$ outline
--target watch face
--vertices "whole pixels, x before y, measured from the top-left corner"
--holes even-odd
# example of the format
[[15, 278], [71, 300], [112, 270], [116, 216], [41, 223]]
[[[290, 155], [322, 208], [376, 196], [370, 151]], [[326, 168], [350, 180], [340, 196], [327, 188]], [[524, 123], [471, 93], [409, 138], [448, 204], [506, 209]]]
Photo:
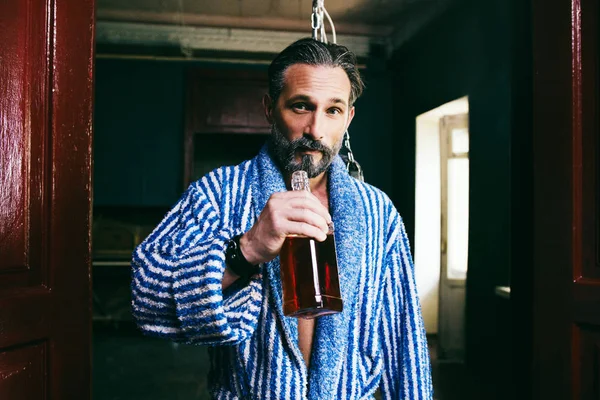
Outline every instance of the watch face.
[[237, 246], [235, 241], [232, 239], [228, 241], [227, 252], [229, 256], [229, 257], [234, 258], [235, 256], [235, 251]]
[[227, 252], [227, 256], [230, 262], [230, 264], [237, 264], [232, 266], [234, 267], [238, 264], [242, 260], [239, 253], [240, 253], [239, 248], [239, 244], [236, 236], [229, 241]]

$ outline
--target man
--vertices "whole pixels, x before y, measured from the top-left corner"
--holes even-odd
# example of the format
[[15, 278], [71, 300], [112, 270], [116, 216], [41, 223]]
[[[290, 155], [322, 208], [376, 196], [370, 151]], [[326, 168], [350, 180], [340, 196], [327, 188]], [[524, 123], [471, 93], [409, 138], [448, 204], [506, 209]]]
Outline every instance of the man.
[[[143, 332], [185, 342], [211, 345], [212, 369], [209, 378], [213, 397], [221, 399], [369, 399], [380, 386], [383, 399], [432, 399], [429, 360], [408, 242], [400, 216], [384, 193], [349, 176], [338, 154], [344, 134], [356, 112], [353, 105], [363, 88], [354, 57], [345, 47], [303, 38], [282, 51], [269, 67], [269, 94], [264, 97], [265, 114], [272, 127], [272, 138], [258, 156], [235, 167], [221, 167], [194, 183], [151, 235], [136, 250], [133, 257], [133, 312]], [[324, 241], [330, 221], [334, 222], [344, 312], [311, 320], [284, 317], [278, 255], [287, 235], [298, 234]], [[306, 169], [310, 178], [311, 193], [287, 191], [292, 171]]]

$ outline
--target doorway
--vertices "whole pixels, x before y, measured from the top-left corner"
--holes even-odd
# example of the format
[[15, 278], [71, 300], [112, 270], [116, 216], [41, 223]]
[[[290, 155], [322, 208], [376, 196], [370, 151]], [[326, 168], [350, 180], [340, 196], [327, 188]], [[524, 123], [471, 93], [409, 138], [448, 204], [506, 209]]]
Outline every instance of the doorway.
[[465, 353], [465, 323], [466, 277], [468, 266], [469, 186], [469, 140], [468, 117], [469, 108], [468, 97], [462, 97], [418, 116], [416, 120], [416, 177], [415, 200], [415, 261], [416, 279], [421, 300], [425, 327], [429, 336], [435, 339], [437, 358], [444, 361], [463, 362]]

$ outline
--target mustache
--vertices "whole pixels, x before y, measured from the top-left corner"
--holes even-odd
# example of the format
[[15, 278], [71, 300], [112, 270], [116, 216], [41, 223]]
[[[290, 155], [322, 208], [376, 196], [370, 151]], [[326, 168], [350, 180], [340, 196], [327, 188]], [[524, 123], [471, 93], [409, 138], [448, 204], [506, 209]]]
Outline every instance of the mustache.
[[332, 149], [325, 145], [319, 141], [304, 137], [302, 137], [297, 139], [290, 142], [288, 147], [289, 153], [294, 153], [299, 149], [303, 149], [319, 151], [323, 153], [331, 153]]

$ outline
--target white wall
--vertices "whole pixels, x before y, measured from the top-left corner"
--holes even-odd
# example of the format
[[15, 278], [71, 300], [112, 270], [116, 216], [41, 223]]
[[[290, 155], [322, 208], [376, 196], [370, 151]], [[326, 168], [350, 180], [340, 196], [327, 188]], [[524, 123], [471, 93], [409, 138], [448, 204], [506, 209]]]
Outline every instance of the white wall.
[[439, 119], [445, 115], [468, 113], [468, 97], [463, 97], [416, 117], [416, 152], [415, 229], [414, 258], [417, 287], [421, 303], [425, 327], [428, 334], [436, 334], [438, 330], [439, 286], [440, 277], [441, 197], [440, 164]]

